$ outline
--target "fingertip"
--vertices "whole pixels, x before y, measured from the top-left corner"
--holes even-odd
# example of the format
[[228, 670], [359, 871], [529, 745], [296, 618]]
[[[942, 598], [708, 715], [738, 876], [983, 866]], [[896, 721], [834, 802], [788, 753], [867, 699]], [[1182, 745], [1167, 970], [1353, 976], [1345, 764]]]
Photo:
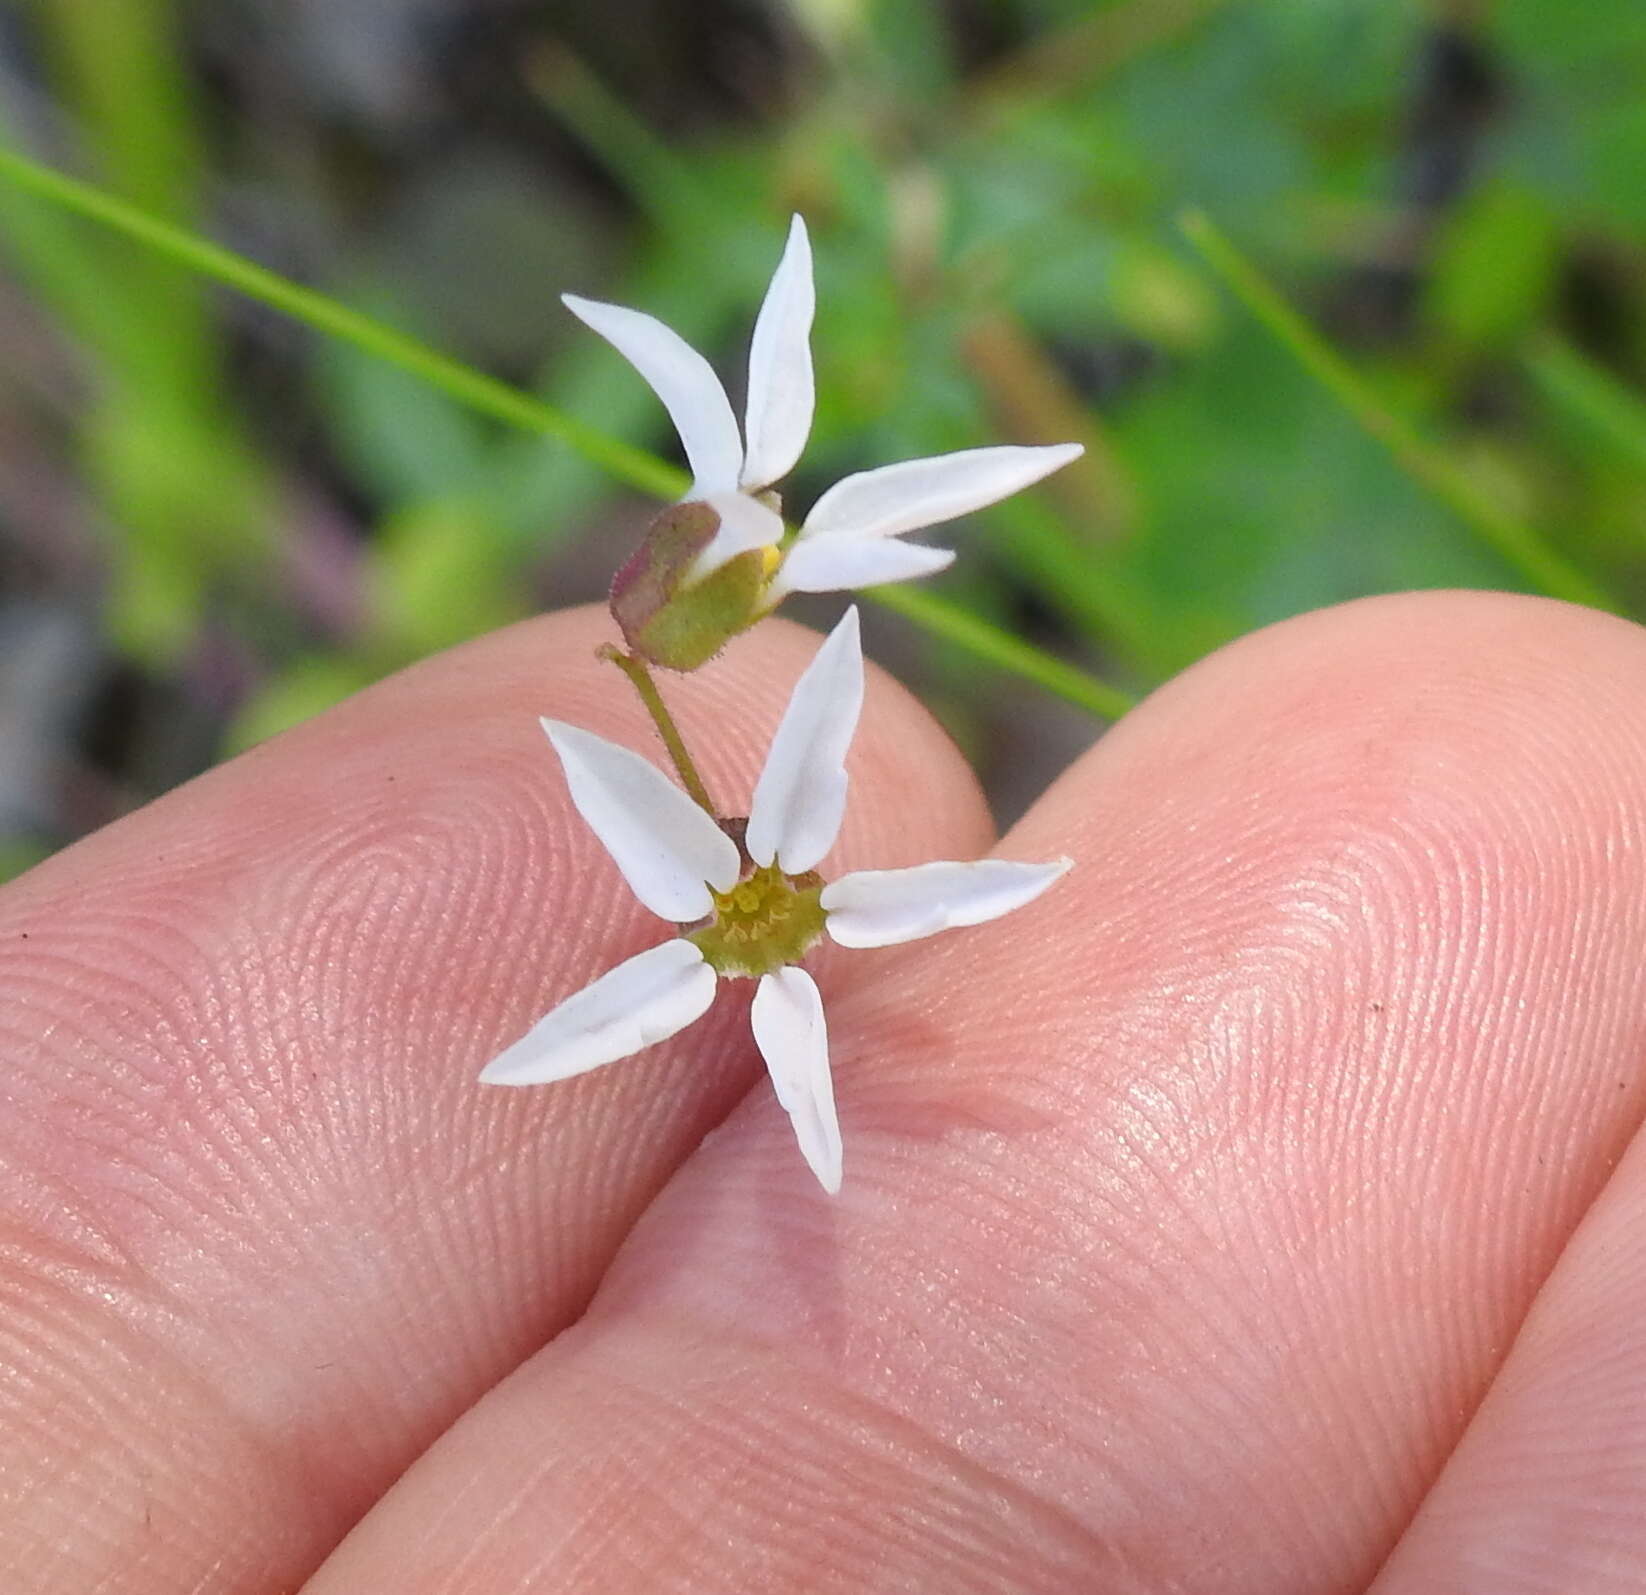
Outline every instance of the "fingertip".
[[[720, 1002], [687, 1032], [583, 1081], [501, 1092], [477, 1079], [483, 1064], [563, 998], [669, 932], [637, 906], [573, 808], [540, 731], [577, 727], [664, 762], [648, 717], [619, 671], [595, 656], [614, 626], [594, 607], [525, 622], [405, 670], [51, 859], [0, 897], [5, 1013], [24, 1042], [9, 1057], [0, 1162], [23, 1189], [72, 1195], [21, 1209], [9, 1321], [36, 1325], [25, 1353], [33, 1382], [10, 1415], [32, 1491], [25, 1532], [54, 1533], [95, 1511], [99, 1534], [78, 1546], [86, 1588], [127, 1577], [132, 1535], [145, 1541], [145, 1574], [171, 1589], [218, 1581], [296, 1586], [348, 1527], [348, 1513], [384, 1489], [479, 1394], [580, 1312], [629, 1228], [660, 1187], [761, 1076], [743, 1014]], [[840, 845], [847, 857], [903, 863], [940, 837], [954, 849], [986, 845], [988, 817], [960, 754], [910, 696], [881, 674], [872, 679], [853, 763], [855, 799]], [[819, 646], [816, 635], [777, 619], [737, 641], [706, 670], [661, 685], [712, 786], [730, 808], [745, 802], [790, 686]], [[160, 1431], [189, 1433], [187, 1449], [152, 1452]], [[83, 1456], [71, 1477], [57, 1465], [64, 1435]], [[249, 1523], [247, 1498], [276, 1502], [279, 1511]], [[64, 1298], [62, 1270], [90, 1284]]]

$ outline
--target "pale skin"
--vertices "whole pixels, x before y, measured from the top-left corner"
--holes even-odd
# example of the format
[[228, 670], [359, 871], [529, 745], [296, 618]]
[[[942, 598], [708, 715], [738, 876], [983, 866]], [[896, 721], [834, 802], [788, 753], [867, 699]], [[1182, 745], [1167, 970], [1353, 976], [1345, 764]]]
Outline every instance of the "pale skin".
[[[1620, 1593], [1646, 1584], [1646, 1051], [1646, 637], [1622, 622], [1531, 599], [1431, 594], [1351, 605], [1252, 636], [1167, 687], [1073, 767], [1001, 845], [1005, 857], [1075, 857], [1074, 872], [1012, 919], [887, 951], [820, 954], [847, 1159], [841, 1196], [821, 1194], [766, 1083], [738, 1000], [652, 1052], [541, 1090], [479, 1087], [478, 1068], [549, 1005], [659, 934], [571, 810], [536, 719], [547, 714], [658, 754], [626, 683], [592, 655], [610, 625], [596, 610], [544, 618], [427, 663], [80, 844], [0, 896], [0, 1587], [24, 1595], [823, 1591]], [[835, 870], [985, 853], [990, 822], [963, 760], [906, 693], [872, 673]], [[716, 796], [743, 799], [815, 635], [773, 620], [669, 692]]]

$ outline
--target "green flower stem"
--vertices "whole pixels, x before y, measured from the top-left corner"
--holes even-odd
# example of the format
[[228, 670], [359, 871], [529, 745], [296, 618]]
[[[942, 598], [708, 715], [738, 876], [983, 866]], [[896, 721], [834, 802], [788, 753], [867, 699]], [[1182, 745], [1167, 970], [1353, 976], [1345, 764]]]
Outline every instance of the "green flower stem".
[[[418, 376], [457, 401], [510, 426], [554, 437], [631, 487], [665, 498], [677, 498], [688, 482], [683, 473], [646, 452], [612, 438], [528, 394], [483, 374], [321, 293], [288, 280], [231, 251], [171, 225], [95, 187], [58, 173], [0, 145], [0, 177], [70, 212], [104, 225], [207, 277]], [[863, 595], [1004, 669], [1022, 676], [1104, 718], [1115, 718], [1132, 702], [1118, 690], [958, 606], [928, 593], [882, 587]]]
[[648, 711], [663, 741], [680, 780], [693, 800], [712, 818], [720, 817], [679, 731], [644, 660], [621, 650], [612, 644], [604, 644], [596, 650], [598, 657], [616, 664], [629, 679]]
[[1202, 211], [1190, 210], [1179, 219], [1182, 232], [1224, 284], [1366, 431], [1384, 445], [1403, 471], [1440, 501], [1538, 591], [1584, 605], [1620, 613], [1623, 606], [1551, 546], [1539, 532], [1504, 511], [1406, 421], [1383, 404], [1358, 374], [1286, 300], [1258, 269]]

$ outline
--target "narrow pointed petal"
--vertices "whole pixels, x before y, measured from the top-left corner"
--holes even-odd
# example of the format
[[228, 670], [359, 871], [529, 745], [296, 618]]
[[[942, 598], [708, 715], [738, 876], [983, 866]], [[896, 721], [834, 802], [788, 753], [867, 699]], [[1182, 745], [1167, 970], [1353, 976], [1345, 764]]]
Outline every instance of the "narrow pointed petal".
[[990, 447], [904, 462], [849, 476], [827, 491], [816, 503], [801, 529], [801, 538], [848, 536], [855, 538], [890, 537], [950, 520], [1006, 498], [1046, 476], [1084, 452], [1078, 443], [1044, 447]]
[[638, 371], [662, 401], [680, 437], [695, 480], [693, 496], [735, 489], [741, 471], [743, 452], [736, 421], [724, 389], [709, 363], [660, 320], [637, 311], [564, 293], [561, 300], [584, 323], [614, 346]]
[[745, 421], [746, 455], [739, 485], [752, 492], [779, 480], [795, 465], [807, 441], [814, 410], [814, 382], [809, 339], [815, 308], [811, 252], [804, 221], [797, 213], [792, 219], [788, 241], [757, 318], [750, 351]]
[[838, 944], [854, 948], [871, 948], [911, 941], [951, 928], [975, 925], [992, 920], [1029, 903], [1072, 867], [1072, 860], [1063, 858], [1042, 864], [990, 859], [971, 862], [936, 862], [900, 870], [855, 872], [827, 885], [821, 895], [828, 935]]
[[764, 602], [774, 604], [792, 591], [815, 592], [845, 591], [925, 576], [946, 568], [955, 559], [955, 552], [891, 539], [862, 539], [847, 537], [825, 537], [797, 541], [792, 545], [767, 590]]
[[860, 715], [863, 693], [863, 673], [857, 610], [853, 605], [830, 634], [797, 682], [776, 732], [754, 793], [744, 843], [755, 863], [769, 866], [775, 857], [781, 869], [792, 876], [812, 869], [832, 847], [842, 820], [847, 792], [846, 755]]
[[703, 1015], [714, 1000], [716, 976], [693, 943], [675, 939], [630, 958], [563, 1002], [483, 1068], [479, 1079], [486, 1084], [525, 1085], [563, 1080], [618, 1060], [677, 1033]]
[[690, 797], [639, 754], [568, 724], [545, 719], [542, 724], [561, 759], [573, 803], [615, 862], [638, 900], [662, 918], [684, 924], [708, 915], [712, 907], [709, 886], [725, 891], [739, 879], [740, 861], [736, 845]]
[[777, 544], [785, 533], [781, 517], [767, 506], [744, 494], [733, 492], [709, 494], [703, 501], [719, 515], [719, 526], [713, 537], [694, 561], [688, 573], [687, 582], [694, 583], [705, 578], [735, 557], [752, 549]]
[[765, 1061], [779, 1102], [790, 1117], [799, 1148], [825, 1191], [832, 1195], [839, 1191], [842, 1177], [842, 1146], [829, 1063], [827, 1033], [820, 992], [811, 977], [799, 967], [788, 966], [761, 977], [751, 1008], [751, 1022], [756, 1043]]

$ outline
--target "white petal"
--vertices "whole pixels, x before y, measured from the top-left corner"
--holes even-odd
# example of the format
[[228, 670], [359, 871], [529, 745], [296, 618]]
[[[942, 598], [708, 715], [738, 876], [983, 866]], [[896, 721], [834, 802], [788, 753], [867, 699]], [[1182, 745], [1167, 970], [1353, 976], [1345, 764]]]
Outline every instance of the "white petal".
[[857, 609], [849, 608], [797, 682], [775, 734], [752, 799], [744, 844], [752, 860], [765, 867], [775, 858], [784, 872], [795, 875], [813, 868], [832, 847], [843, 817], [847, 791], [845, 760], [862, 705], [863, 673]]
[[799, 458], [807, 440], [814, 410], [814, 384], [809, 338], [815, 307], [811, 252], [803, 218], [794, 215], [785, 250], [769, 286], [755, 325], [750, 353], [745, 421], [746, 455], [740, 482], [747, 489], [761, 489], [785, 476]]
[[789, 1114], [800, 1150], [826, 1192], [834, 1195], [841, 1188], [842, 1149], [829, 1064], [827, 1033], [820, 993], [813, 979], [799, 967], [787, 966], [761, 978], [750, 1011], [755, 1041], [765, 1060], [780, 1104]]
[[688, 583], [702, 580], [733, 558], [752, 549], [777, 544], [784, 535], [784, 524], [778, 514], [755, 499], [737, 492], [709, 494], [704, 500], [720, 516], [720, 524], [712, 538], [695, 560], [687, 576]]
[[483, 1083], [513, 1085], [539, 1084], [568, 1078], [620, 1059], [678, 1032], [702, 1016], [714, 1000], [716, 976], [693, 943], [675, 939], [626, 960], [557, 1006], [526, 1034], [491, 1061], [479, 1075]]
[[638, 899], [660, 917], [683, 924], [706, 916], [713, 906], [707, 886], [725, 891], [739, 879], [740, 861], [736, 845], [695, 802], [653, 765], [635, 752], [565, 723], [544, 719], [542, 724], [561, 759], [574, 805], [614, 860]]
[[561, 298], [569, 310], [623, 354], [651, 386], [667, 410], [681, 438], [695, 481], [693, 496], [735, 488], [741, 470], [743, 450], [736, 421], [724, 389], [709, 363], [660, 320], [637, 311], [564, 293]]
[[763, 603], [774, 604], [791, 591], [816, 592], [842, 591], [924, 576], [946, 568], [955, 558], [954, 552], [890, 539], [860, 539], [840, 536], [797, 541], [791, 546], [768, 589]]
[[847, 477], [826, 492], [813, 507], [800, 532], [803, 539], [816, 536], [889, 537], [946, 521], [1006, 498], [1047, 475], [1084, 452], [1078, 443], [1044, 447], [995, 446], [904, 462]]
[[856, 948], [880, 947], [921, 938], [949, 928], [974, 925], [989, 921], [1031, 902], [1073, 865], [1069, 858], [1041, 864], [989, 859], [972, 862], [935, 862], [901, 870], [855, 872], [827, 885], [821, 894], [828, 934], [840, 945]]

